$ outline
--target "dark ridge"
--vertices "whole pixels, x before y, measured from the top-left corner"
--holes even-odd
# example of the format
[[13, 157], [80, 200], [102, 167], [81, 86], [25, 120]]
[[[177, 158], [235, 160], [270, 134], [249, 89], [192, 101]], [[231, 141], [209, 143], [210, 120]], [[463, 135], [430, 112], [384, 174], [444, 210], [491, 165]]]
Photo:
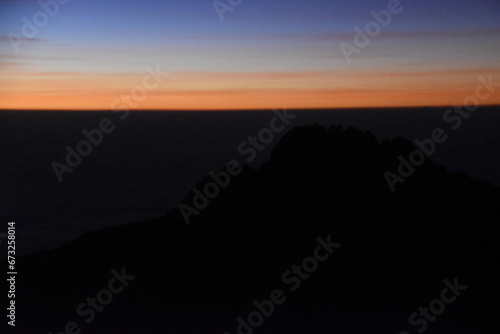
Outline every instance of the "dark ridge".
[[[406, 156], [415, 149], [409, 141], [399, 137], [379, 144], [371, 133], [339, 127], [306, 126], [293, 129], [274, 148], [270, 159], [258, 169], [246, 168], [186, 226], [178, 209], [160, 218], [89, 233], [62, 247], [19, 258], [16, 330], [20, 333], [60, 333], [68, 321], [76, 321], [84, 333], [236, 333], [238, 315], [246, 318], [255, 308], [251, 301], [268, 299], [271, 291], [281, 289], [288, 298], [254, 333], [398, 333], [404, 330], [415, 332], [408, 322], [409, 315], [440, 296], [444, 279], [457, 280], [469, 288], [433, 322], [429, 322], [428, 333], [492, 333], [497, 329], [498, 303], [497, 276], [499, 226], [499, 189], [459, 173], [452, 173], [428, 159], [392, 194], [383, 175], [386, 170], [397, 172], [399, 155]], [[293, 293], [281, 279], [283, 273], [313, 253], [319, 237], [326, 238], [329, 234], [341, 247]], [[108, 286], [112, 269], [120, 270], [137, 277], [88, 324], [75, 311], [78, 305]], [[194, 196], [191, 192], [182, 202], [191, 205]], [[196, 186], [200, 190], [211, 178], [207, 177]]]

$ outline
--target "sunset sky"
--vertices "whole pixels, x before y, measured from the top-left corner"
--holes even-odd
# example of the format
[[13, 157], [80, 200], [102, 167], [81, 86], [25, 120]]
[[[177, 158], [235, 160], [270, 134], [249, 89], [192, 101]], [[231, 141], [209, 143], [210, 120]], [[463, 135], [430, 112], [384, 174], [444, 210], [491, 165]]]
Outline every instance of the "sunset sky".
[[[142, 84], [149, 74], [147, 68], [160, 68], [162, 73], [160, 85], [147, 91], [147, 97], [129, 107], [137, 109], [240, 109], [356, 107], [449, 105], [462, 104], [466, 97], [474, 94], [479, 75], [491, 75], [500, 83], [500, 0], [402, 0], [400, 13], [392, 15], [392, 21], [348, 62], [340, 46], [342, 42], [354, 45], [355, 27], [365, 28], [366, 23], [374, 20], [370, 12], [387, 10], [389, 1], [347, 0], [343, 1], [305, 0], [245, 0], [219, 17], [212, 0], [62, 0], [57, 13], [39, 14], [43, 7], [35, 0], [0, 0], [0, 109], [112, 109], [117, 100]], [[500, 93], [495, 93], [484, 104], [500, 104]], [[41, 0], [49, 4], [56, 0]], [[26, 28], [28, 24], [39, 31]]]

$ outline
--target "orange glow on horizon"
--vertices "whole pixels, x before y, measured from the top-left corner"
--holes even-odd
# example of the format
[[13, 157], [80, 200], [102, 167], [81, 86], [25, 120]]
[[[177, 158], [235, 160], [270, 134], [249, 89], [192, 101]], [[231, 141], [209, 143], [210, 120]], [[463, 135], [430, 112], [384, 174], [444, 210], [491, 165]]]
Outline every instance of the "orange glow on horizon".
[[[500, 75], [500, 68], [491, 69], [424, 72], [371, 72], [367, 73], [342, 71], [308, 72], [242, 73], [180, 72], [164, 75], [155, 89], [148, 90], [146, 98], [130, 105], [130, 110], [223, 110], [287, 108], [291, 109], [330, 108], [409, 107], [463, 105], [466, 98], [475, 94], [476, 88], [480, 83], [478, 76], [487, 77], [492, 74], [496, 83]], [[145, 73], [112, 74], [108, 73], [48, 73], [10, 72], [4, 70], [3, 79], [0, 83], [0, 109], [39, 110], [111, 110], [115, 108], [123, 108], [124, 104], [119, 102], [122, 96], [131, 94], [132, 90], [143, 82]], [[480, 105], [500, 105], [500, 94], [494, 91], [488, 98], [480, 101]]]

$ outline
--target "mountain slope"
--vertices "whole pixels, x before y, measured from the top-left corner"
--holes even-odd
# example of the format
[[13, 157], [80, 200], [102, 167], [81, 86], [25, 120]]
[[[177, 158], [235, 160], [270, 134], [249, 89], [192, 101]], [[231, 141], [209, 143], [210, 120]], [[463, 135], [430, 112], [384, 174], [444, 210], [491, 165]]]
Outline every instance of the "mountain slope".
[[[399, 155], [407, 156], [415, 148], [402, 137], [379, 144], [372, 134], [339, 127], [308, 126], [293, 129], [276, 145], [269, 161], [257, 170], [247, 167], [187, 225], [178, 209], [160, 218], [89, 233], [64, 246], [19, 259], [17, 329], [20, 333], [61, 332], [68, 321], [74, 321], [84, 333], [236, 333], [238, 315], [245, 318], [256, 309], [252, 302], [268, 299], [273, 290], [280, 289], [287, 298], [255, 332], [262, 333], [396, 333], [403, 330], [414, 332], [421, 326], [412, 327], [407, 321], [410, 315], [440, 296], [446, 279], [469, 286], [435, 321], [428, 321], [427, 333], [492, 333], [497, 331], [498, 293], [495, 289], [495, 266], [498, 261], [499, 213], [498, 204], [500, 193], [496, 188], [458, 173], [448, 173], [445, 168], [428, 160], [392, 194], [384, 177], [385, 170], [397, 171]], [[318, 244], [317, 238], [326, 239], [342, 245], [305, 280], [296, 291], [291, 291], [292, 283], [283, 283], [282, 274], [312, 255]], [[114, 269], [120, 273], [122, 268], [135, 278], [88, 323], [76, 311], [78, 305], [107, 287]], [[196, 186], [200, 190], [212, 179], [208, 176]], [[190, 193], [183, 202], [191, 205], [194, 194]]]

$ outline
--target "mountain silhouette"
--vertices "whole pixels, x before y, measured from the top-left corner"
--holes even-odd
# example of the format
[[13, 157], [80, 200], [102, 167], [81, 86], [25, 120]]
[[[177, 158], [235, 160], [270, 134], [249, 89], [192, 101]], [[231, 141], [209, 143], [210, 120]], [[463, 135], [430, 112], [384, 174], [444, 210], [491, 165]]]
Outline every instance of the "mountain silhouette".
[[[256, 170], [246, 166], [210, 203], [186, 224], [180, 210], [176, 209], [157, 219], [110, 228], [86, 234], [66, 245], [19, 258], [16, 297], [16, 330], [20, 333], [64, 333], [67, 322], [74, 321], [83, 333], [238, 333], [238, 316], [244, 319], [257, 308], [252, 302], [268, 300], [273, 289], [280, 289], [286, 297], [253, 333], [399, 333], [403, 331], [415, 333], [424, 326], [409, 325], [409, 316], [440, 296], [446, 280], [468, 286], [434, 321], [427, 321], [425, 333], [497, 333], [499, 312], [496, 267], [499, 259], [497, 242], [500, 236], [499, 190], [485, 182], [474, 180], [461, 173], [452, 173], [428, 159], [392, 193], [383, 174], [388, 170], [397, 173], [400, 155], [407, 157], [416, 147], [402, 137], [379, 143], [371, 133], [333, 125], [330, 129], [314, 125], [295, 128], [288, 132], [273, 150], [270, 159]], [[320, 238], [325, 241], [329, 238], [341, 246], [293, 291], [282, 281], [283, 274], [313, 254]], [[96, 296], [122, 268], [133, 278], [90, 322], [76, 313], [77, 307], [89, 297]], [[213, 178], [208, 176], [195, 186], [201, 190]], [[181, 202], [191, 205], [196, 194], [192, 192]]]

